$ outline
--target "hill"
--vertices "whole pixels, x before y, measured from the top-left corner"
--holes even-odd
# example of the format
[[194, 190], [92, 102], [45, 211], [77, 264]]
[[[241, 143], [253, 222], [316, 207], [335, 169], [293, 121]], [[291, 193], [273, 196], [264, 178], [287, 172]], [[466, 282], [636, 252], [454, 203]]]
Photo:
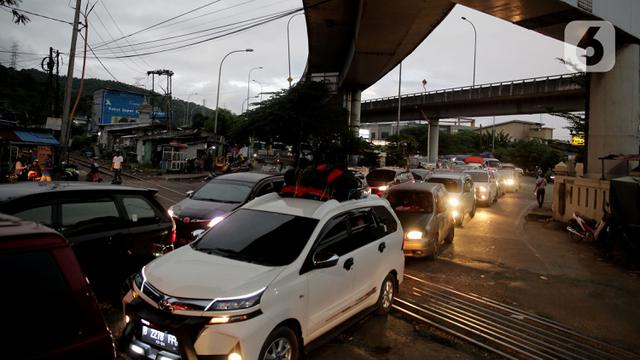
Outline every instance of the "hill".
[[[0, 79], [4, 79], [0, 83], [0, 118], [7, 120], [18, 121], [24, 125], [36, 125], [43, 124], [48, 116], [61, 116], [66, 76], [60, 76], [60, 89], [57, 99], [58, 106], [56, 108], [55, 75], [51, 85], [48, 84], [47, 73], [34, 69], [26, 69], [18, 70], [0, 65]], [[105, 88], [148, 94], [152, 93], [148, 90], [115, 81], [90, 78], [84, 80], [83, 92], [75, 117], [90, 117], [92, 104], [93, 93], [97, 90]], [[173, 99], [174, 119], [184, 119], [187, 102], [177, 99]], [[80, 83], [80, 79], [74, 77], [73, 84], [72, 102], [76, 98]], [[189, 108], [202, 107], [198, 104], [189, 102]], [[204, 115], [209, 115], [214, 111], [207, 108]]]

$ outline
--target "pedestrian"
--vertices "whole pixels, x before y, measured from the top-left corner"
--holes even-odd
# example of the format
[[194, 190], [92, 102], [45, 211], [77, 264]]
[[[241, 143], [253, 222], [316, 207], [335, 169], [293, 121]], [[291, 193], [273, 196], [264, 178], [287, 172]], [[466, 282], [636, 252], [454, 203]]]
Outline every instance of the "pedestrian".
[[539, 208], [541, 208], [544, 202], [545, 192], [545, 188], [547, 184], [548, 183], [540, 171], [536, 180], [534, 193], [535, 193]]
[[27, 168], [25, 164], [23, 162], [22, 158], [18, 158], [16, 161], [14, 169], [14, 173], [16, 177], [17, 180], [24, 180], [26, 177], [26, 172]]
[[41, 173], [40, 180], [38, 181], [45, 182], [51, 182], [52, 180], [51, 172], [52, 170], [52, 162], [50, 158], [47, 158], [43, 163], [41, 169]]
[[117, 151], [115, 156], [113, 157], [112, 162], [112, 166], [111, 168], [113, 172], [113, 178], [112, 183], [116, 184], [120, 184], [122, 181], [121, 176], [122, 164], [124, 160], [122, 156], [120, 151]]

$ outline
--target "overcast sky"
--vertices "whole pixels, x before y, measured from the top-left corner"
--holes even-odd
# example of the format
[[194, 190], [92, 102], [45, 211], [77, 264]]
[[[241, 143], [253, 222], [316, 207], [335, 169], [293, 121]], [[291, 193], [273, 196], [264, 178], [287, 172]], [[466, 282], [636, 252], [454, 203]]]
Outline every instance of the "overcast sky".
[[[222, 57], [232, 50], [252, 48], [253, 52], [232, 54], [224, 61], [219, 105], [239, 114], [247, 95], [247, 82], [250, 69], [260, 67], [251, 72], [251, 94], [275, 91], [288, 87], [287, 30], [289, 15], [235, 34], [229, 32], [270, 16], [278, 16], [302, 6], [301, 0], [220, 0], [216, 1], [114, 0], [91, 0], [96, 4], [89, 16], [89, 43], [105, 66], [117, 80], [150, 88], [151, 80], [146, 74], [146, 70], [169, 69], [174, 72], [173, 83], [174, 96], [200, 103], [205, 100], [208, 107], [215, 108], [218, 71]], [[422, 79], [427, 80], [426, 90], [471, 85], [473, 74], [473, 30], [470, 24], [460, 19], [463, 15], [474, 23], [478, 33], [477, 46], [476, 84], [568, 73], [568, 69], [555, 58], [563, 57], [563, 43], [471, 9], [458, 5], [436, 29], [403, 63], [402, 93], [423, 91]], [[26, 26], [12, 24], [10, 12], [0, 8], [0, 64], [10, 64], [12, 44], [18, 42], [17, 68], [37, 67], [50, 46], [68, 54], [71, 35], [71, 25], [30, 15], [31, 21]], [[308, 51], [304, 16], [295, 16], [290, 24], [292, 78], [297, 81], [304, 70]], [[72, 21], [74, 0], [25, 0], [19, 5], [22, 9], [61, 20]], [[397, 67], [363, 93], [363, 99], [397, 95], [398, 71]], [[555, 129], [554, 138], [569, 139], [564, 121], [549, 115], [535, 115], [497, 117], [496, 122], [518, 119], [543, 122]], [[87, 77], [112, 79], [111, 75], [94, 58], [87, 61]], [[226, 35], [191, 47], [143, 56], [136, 55], [161, 50], [215, 37]], [[199, 10], [118, 41], [112, 41], [202, 6]], [[75, 76], [80, 76], [81, 58], [77, 58]], [[491, 124], [492, 118], [478, 118], [478, 124]], [[191, 36], [161, 39], [193, 32]], [[82, 38], [78, 38], [78, 50], [82, 50]], [[130, 59], [114, 57], [133, 55]]]

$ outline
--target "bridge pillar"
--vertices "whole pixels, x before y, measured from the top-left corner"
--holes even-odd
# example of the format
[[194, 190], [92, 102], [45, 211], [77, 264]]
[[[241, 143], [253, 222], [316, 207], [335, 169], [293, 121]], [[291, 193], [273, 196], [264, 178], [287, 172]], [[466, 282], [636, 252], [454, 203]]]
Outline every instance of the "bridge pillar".
[[436, 163], [438, 159], [439, 132], [439, 119], [429, 119], [429, 145], [428, 143], [429, 151], [429, 163]]
[[[628, 44], [616, 49], [616, 62], [614, 67], [611, 71], [604, 73], [592, 73], [590, 86], [588, 132], [587, 167], [587, 177], [598, 178], [602, 175], [602, 161], [597, 158], [612, 154], [635, 154], [639, 153], [640, 137], [640, 44]], [[604, 173], [606, 177], [626, 174], [626, 164], [622, 161], [604, 161]]]
[[348, 92], [346, 96], [346, 100], [345, 106], [349, 113], [349, 125], [350, 129], [354, 132], [356, 136], [359, 136], [359, 132], [361, 117], [361, 89], [355, 89]]

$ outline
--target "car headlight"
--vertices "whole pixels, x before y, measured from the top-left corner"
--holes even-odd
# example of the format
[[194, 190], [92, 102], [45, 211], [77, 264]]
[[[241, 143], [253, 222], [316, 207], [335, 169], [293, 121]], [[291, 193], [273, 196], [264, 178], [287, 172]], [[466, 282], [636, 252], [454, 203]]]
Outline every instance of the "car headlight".
[[378, 186], [378, 190], [381, 191], [385, 191], [389, 188], [388, 187], [387, 185], [383, 185], [379, 187]]
[[417, 240], [422, 239], [423, 235], [424, 234], [420, 231], [414, 231], [416, 230], [407, 232], [406, 237], [407, 235], [407, 239], [412, 240]]
[[455, 207], [459, 206], [460, 202], [458, 198], [456, 197], [450, 197], [448, 201], [450, 206]]
[[218, 217], [214, 217], [208, 224], [208, 227], [212, 227], [214, 226], [223, 220], [225, 218], [222, 216], [216, 216]]
[[264, 292], [266, 287], [255, 292], [237, 297], [227, 298], [220, 298], [216, 299], [209, 305], [205, 311], [223, 311], [244, 309], [252, 307], [259, 304], [261, 297]]
[[488, 189], [484, 186], [479, 186], [478, 188], [480, 192], [486, 192], [487, 190]]
[[451, 214], [454, 219], [458, 218], [460, 214], [459, 213], [458, 211], [454, 210], [451, 213]]
[[505, 179], [504, 182], [507, 185], [512, 185], [514, 184], [514, 180], [511, 178], [507, 178], [509, 179]]

